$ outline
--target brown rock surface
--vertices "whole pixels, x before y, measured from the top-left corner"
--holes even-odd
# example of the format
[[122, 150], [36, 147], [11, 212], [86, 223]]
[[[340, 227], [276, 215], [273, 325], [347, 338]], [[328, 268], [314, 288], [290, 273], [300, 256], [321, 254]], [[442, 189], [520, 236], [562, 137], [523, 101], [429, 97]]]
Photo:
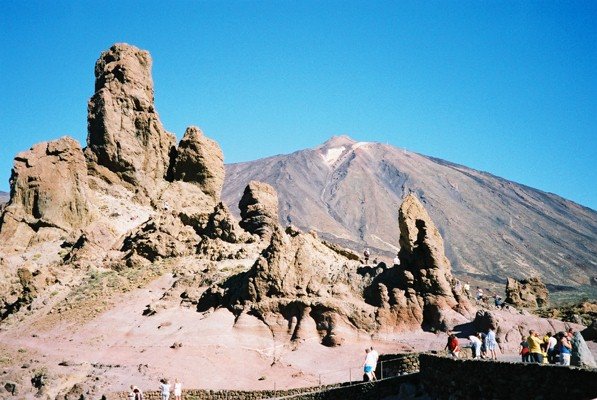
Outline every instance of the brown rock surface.
[[516, 307], [534, 308], [547, 306], [549, 293], [546, 287], [537, 276], [528, 279], [518, 280], [509, 277], [507, 278], [506, 293], [506, 302]]
[[240, 213], [241, 217], [240, 226], [247, 231], [253, 234], [257, 234], [262, 238], [268, 240], [278, 225], [278, 199], [276, 191], [271, 185], [261, 182], [251, 181], [247, 186], [239, 203]]
[[379, 307], [377, 319], [379, 324], [386, 329], [411, 329], [422, 326], [429, 329], [449, 330], [456, 324], [465, 322], [474, 309], [465, 297], [453, 292], [451, 285], [452, 279], [450, 261], [445, 257], [442, 237], [423, 206], [413, 194], [406, 197], [399, 210], [400, 242], [401, 248], [399, 254], [400, 266], [388, 270], [376, 277], [366, 293], [369, 302]]
[[171, 180], [177, 180], [194, 183], [198, 184], [202, 191], [213, 198], [217, 202], [219, 201], [224, 179], [225, 172], [224, 167], [223, 154], [217, 142], [205, 137], [200, 129], [196, 127], [188, 127], [183, 138], [176, 149], [171, 167], [170, 176]]
[[156, 197], [155, 181], [165, 178], [170, 161], [170, 155], [175, 142], [175, 136], [164, 130], [154, 106], [153, 82], [151, 76], [151, 58], [148, 52], [126, 44], [116, 44], [102, 54], [95, 65], [95, 93], [88, 103], [88, 133], [86, 155], [89, 161], [90, 171], [104, 179], [124, 185], [133, 190], [138, 190], [140, 199]]
[[27, 245], [35, 239], [65, 236], [72, 232], [83, 228], [90, 220], [87, 179], [87, 170], [84, 156], [79, 144], [72, 138], [64, 137], [54, 141], [37, 144], [28, 151], [19, 154], [15, 159], [11, 180], [11, 199], [5, 208], [0, 223], [0, 240], [5, 244]]

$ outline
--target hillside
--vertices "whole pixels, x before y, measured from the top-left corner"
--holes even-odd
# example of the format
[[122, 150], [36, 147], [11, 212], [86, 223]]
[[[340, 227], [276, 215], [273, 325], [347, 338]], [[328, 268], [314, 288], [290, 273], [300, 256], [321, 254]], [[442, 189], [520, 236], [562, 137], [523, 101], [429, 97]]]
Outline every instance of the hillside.
[[345, 136], [333, 138], [318, 147], [250, 162], [227, 165], [223, 199], [238, 216], [237, 204], [244, 187], [251, 180], [266, 181], [278, 191], [282, 224], [291, 223], [305, 230], [315, 229], [322, 237], [361, 250], [368, 245], [389, 261], [398, 248], [397, 212], [399, 204], [408, 193], [415, 193], [425, 205], [446, 241], [446, 251], [456, 274], [487, 281], [503, 282], [506, 276], [521, 278], [538, 275], [551, 285], [588, 285], [591, 276], [597, 276], [597, 212], [557, 196], [459, 165], [384, 144], [368, 142], [357, 142]]

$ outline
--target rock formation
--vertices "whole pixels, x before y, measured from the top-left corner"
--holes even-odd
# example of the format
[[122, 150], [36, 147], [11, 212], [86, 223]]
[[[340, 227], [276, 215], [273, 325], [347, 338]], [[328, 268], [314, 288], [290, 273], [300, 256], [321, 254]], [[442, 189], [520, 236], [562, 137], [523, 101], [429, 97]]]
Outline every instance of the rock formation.
[[506, 298], [505, 302], [519, 308], [523, 307], [528, 308], [533, 308], [548, 306], [548, 290], [538, 277], [534, 277], [518, 281], [509, 277], [507, 278], [506, 293]]
[[88, 103], [88, 133], [86, 155], [92, 173], [111, 183], [117, 183], [139, 192], [139, 199], [144, 200], [156, 198], [156, 180], [164, 179], [169, 166], [172, 149], [175, 144], [175, 136], [164, 130], [154, 106], [153, 82], [151, 76], [151, 58], [148, 52], [126, 44], [116, 44], [108, 50], [102, 53], [95, 66], [95, 93]]
[[596, 368], [597, 364], [594, 358], [583, 337], [580, 332], [575, 332], [571, 341], [572, 347], [571, 358], [570, 363], [574, 366], [589, 368]]
[[278, 200], [277, 193], [271, 185], [264, 183], [255, 181], [251, 181], [247, 186], [239, 203], [239, 207], [241, 214], [240, 226], [248, 232], [259, 235], [263, 239], [268, 240], [278, 225]]
[[467, 316], [471, 315], [473, 308], [465, 297], [453, 291], [451, 285], [452, 279], [450, 261], [445, 257], [443, 239], [421, 203], [414, 195], [410, 194], [404, 200], [399, 210], [400, 244], [400, 266], [386, 271], [376, 277], [366, 293], [369, 302], [379, 307], [378, 314], [378, 323], [386, 329], [411, 329], [420, 325], [429, 329], [450, 330], [455, 324], [465, 321]]
[[[237, 312], [249, 312], [258, 316], [270, 326], [280, 327], [280, 316], [292, 329], [291, 338], [304, 337], [306, 326], [315, 326], [323, 344], [335, 345], [342, 343], [342, 329], [348, 326], [370, 332], [398, 332], [422, 328], [447, 330], [459, 323], [467, 322], [466, 316], [472, 315], [472, 305], [452, 291], [450, 265], [443, 252], [443, 242], [439, 233], [421, 205], [414, 196], [408, 196], [400, 210], [401, 244], [401, 267], [388, 269], [382, 264], [376, 267], [362, 266], [339, 251], [330, 248], [313, 234], [304, 234], [292, 227], [283, 231], [276, 225], [269, 225], [271, 232], [270, 243], [250, 270], [208, 290], [199, 302], [199, 310], [206, 310], [211, 307], [224, 305]], [[249, 196], [256, 191], [254, 186], [245, 190], [245, 198], [251, 198], [253, 209], [262, 211], [265, 207], [259, 202], [259, 196]], [[265, 201], [271, 200], [271, 194]]]
[[67, 236], [74, 231], [82, 229], [90, 220], [89, 199], [90, 194], [87, 184], [86, 162], [79, 144], [72, 138], [64, 137], [57, 140], [38, 144], [29, 150], [16, 156], [11, 178], [11, 198], [0, 220], [0, 240], [5, 244], [13, 243], [26, 246], [33, 240], [40, 241], [54, 239]]
[[177, 180], [187, 182], [192, 182], [198, 184], [202, 191], [213, 198], [217, 202], [219, 201], [225, 174], [223, 158], [223, 154], [217, 142], [205, 137], [200, 129], [196, 127], [188, 127], [183, 138], [174, 152], [173, 159], [169, 175], [171, 180]]

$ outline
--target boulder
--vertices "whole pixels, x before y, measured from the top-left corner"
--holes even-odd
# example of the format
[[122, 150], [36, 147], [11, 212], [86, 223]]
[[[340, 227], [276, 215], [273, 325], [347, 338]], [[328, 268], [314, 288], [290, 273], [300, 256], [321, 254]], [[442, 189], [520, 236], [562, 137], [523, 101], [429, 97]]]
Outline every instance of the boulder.
[[169, 174], [169, 179], [195, 183], [199, 186], [204, 193], [212, 197], [215, 202], [219, 202], [225, 174], [223, 154], [217, 142], [205, 137], [200, 129], [196, 127], [188, 127], [183, 138], [174, 152]]
[[112, 183], [122, 185], [138, 193], [138, 199], [147, 201], [156, 197], [156, 180], [165, 179], [168, 170], [172, 150], [175, 145], [175, 135], [165, 131], [155, 109], [153, 82], [151, 76], [151, 58], [148, 52], [126, 44], [115, 44], [108, 50], [102, 53], [95, 66], [95, 93], [88, 102], [88, 131], [86, 155], [89, 165], [90, 172]]
[[538, 277], [534, 277], [518, 281], [509, 277], [507, 278], [506, 293], [506, 298], [505, 302], [512, 305], [517, 308], [534, 308], [543, 307], [548, 305], [548, 292], [547, 288]]
[[240, 214], [241, 216], [240, 226], [251, 234], [256, 234], [265, 240], [269, 240], [273, 232], [279, 227], [278, 212], [278, 198], [277, 193], [271, 185], [261, 182], [251, 181], [247, 186], [239, 203]]
[[[90, 194], [87, 182], [87, 169], [82, 150], [77, 141], [67, 136], [54, 141], [39, 143], [28, 151], [18, 154], [15, 159], [11, 179], [11, 200], [6, 206], [0, 219], [0, 242], [7, 244], [26, 245], [31, 243], [36, 236], [50, 239], [68, 235], [85, 227], [91, 219], [89, 201]], [[41, 230], [45, 231], [45, 235], [40, 235]]]
[[597, 366], [596, 362], [583, 337], [579, 332], [575, 332], [571, 341], [572, 346], [572, 350], [570, 363], [574, 366], [589, 368], [596, 368]]

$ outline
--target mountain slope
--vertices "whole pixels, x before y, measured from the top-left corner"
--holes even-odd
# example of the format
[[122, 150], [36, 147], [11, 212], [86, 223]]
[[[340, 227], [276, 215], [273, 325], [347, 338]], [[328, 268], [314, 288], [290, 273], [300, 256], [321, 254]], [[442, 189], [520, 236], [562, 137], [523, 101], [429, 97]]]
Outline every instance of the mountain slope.
[[560, 197], [462, 166], [379, 143], [357, 142], [347, 137], [334, 137], [319, 147], [245, 163], [227, 165], [223, 198], [238, 216], [237, 204], [243, 189], [250, 180], [264, 181], [275, 187], [278, 192], [280, 204], [280, 218], [284, 224], [293, 224], [305, 230], [315, 229], [324, 238], [358, 249], [370, 246], [387, 259], [398, 249], [397, 209], [403, 198], [413, 191], [423, 202], [445, 238], [447, 254], [456, 272], [485, 280], [501, 281], [507, 276], [522, 278], [538, 274], [548, 283], [560, 285], [588, 285], [592, 276], [597, 276], [597, 212]]

